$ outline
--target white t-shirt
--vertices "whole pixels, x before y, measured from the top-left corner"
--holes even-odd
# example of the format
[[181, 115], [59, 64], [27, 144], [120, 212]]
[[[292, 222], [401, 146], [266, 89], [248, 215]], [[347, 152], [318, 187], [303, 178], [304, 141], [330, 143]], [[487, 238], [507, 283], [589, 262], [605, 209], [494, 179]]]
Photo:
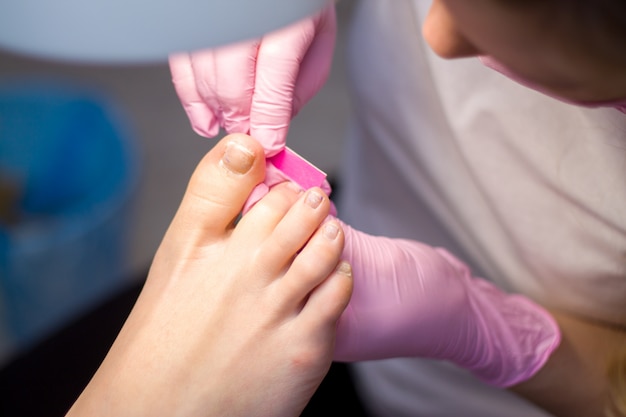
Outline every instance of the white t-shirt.
[[[436, 57], [422, 39], [420, 27], [431, 2], [416, 0], [361, 0], [357, 5], [349, 45], [349, 78], [353, 92], [354, 117], [346, 146], [341, 198], [338, 203], [340, 217], [356, 228], [374, 234], [415, 239], [447, 248], [473, 267], [474, 275], [492, 280], [503, 289], [524, 294], [546, 306], [606, 321], [626, 324], [626, 116], [615, 109], [586, 109], [565, 104], [519, 85], [484, 66], [476, 58], [448, 61]], [[449, 364], [417, 359], [400, 359], [359, 364], [354, 367], [363, 397], [380, 416], [544, 417], [548, 415], [505, 391], [491, 388]]]

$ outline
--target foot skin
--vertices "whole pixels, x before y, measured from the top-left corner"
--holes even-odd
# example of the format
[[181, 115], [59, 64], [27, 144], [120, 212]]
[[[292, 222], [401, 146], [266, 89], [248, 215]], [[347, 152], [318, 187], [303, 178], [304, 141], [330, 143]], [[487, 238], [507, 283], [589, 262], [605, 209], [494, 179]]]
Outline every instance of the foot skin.
[[235, 221], [252, 189], [264, 179], [264, 151], [256, 141], [245, 135], [232, 135], [223, 139], [209, 152], [196, 169], [180, 207], [155, 257], [145, 286], [131, 314], [101, 367], [68, 415], [197, 416], [298, 416], [329, 369], [333, 353], [336, 325], [352, 294], [351, 266], [339, 260], [345, 242], [343, 232], [336, 220], [325, 221], [331, 204], [320, 189], [312, 189], [304, 192], [292, 185], [282, 184], [275, 187], [239, 221]]

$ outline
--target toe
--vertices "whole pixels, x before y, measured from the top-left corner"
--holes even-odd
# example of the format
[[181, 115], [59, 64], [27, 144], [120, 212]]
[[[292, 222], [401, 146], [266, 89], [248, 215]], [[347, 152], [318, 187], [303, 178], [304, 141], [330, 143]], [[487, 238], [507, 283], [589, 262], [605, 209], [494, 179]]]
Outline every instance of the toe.
[[329, 277], [337, 267], [344, 243], [343, 231], [336, 221], [330, 220], [321, 226], [297, 255], [289, 269], [278, 283], [284, 295], [286, 308], [300, 308], [304, 300], [309, 297], [311, 292]]
[[257, 141], [247, 135], [235, 134], [226, 137], [216, 144], [208, 154], [201, 161], [193, 174], [178, 212], [172, 224], [191, 239], [195, 236], [205, 239], [213, 237], [221, 237], [232, 224], [241, 211], [247, 198], [256, 185], [263, 181], [265, 164], [263, 149]]
[[328, 214], [330, 206], [330, 202], [327, 196], [318, 188], [312, 188], [301, 195], [300, 198], [275, 226], [272, 235], [263, 249], [263, 257], [272, 263], [279, 265], [287, 265], [309, 240], [319, 227]]
[[310, 328], [312, 336], [324, 337], [324, 335], [331, 335], [334, 340], [339, 319], [346, 309], [349, 303], [353, 289], [353, 278], [350, 264], [344, 261], [340, 261], [333, 272], [314, 289], [310, 294], [303, 307], [299, 317], [303, 326]]
[[274, 232], [278, 224], [280, 224], [285, 216], [292, 208], [302, 194], [302, 189], [294, 183], [290, 182], [283, 182], [271, 188], [269, 192], [254, 205], [248, 212], [243, 215], [234, 232], [234, 236], [243, 236], [243, 241], [255, 246], [263, 245], [263, 247], [271, 246], [273, 242], [266, 242]]

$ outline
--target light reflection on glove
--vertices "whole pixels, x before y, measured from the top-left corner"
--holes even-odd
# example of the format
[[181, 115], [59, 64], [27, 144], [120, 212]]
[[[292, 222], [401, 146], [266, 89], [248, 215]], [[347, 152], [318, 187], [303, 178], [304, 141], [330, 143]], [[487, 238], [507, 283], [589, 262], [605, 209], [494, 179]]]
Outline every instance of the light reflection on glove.
[[214, 49], [177, 54], [170, 57], [170, 67], [174, 86], [195, 131], [202, 136], [215, 137], [222, 126], [228, 133], [248, 133], [262, 143], [268, 156], [273, 156], [284, 147], [290, 121], [306, 103], [318, 92], [325, 82], [330, 71], [337, 30], [334, 2], [332, 2], [318, 14], [300, 21], [290, 26], [257, 39]]
[[560, 342], [560, 332], [556, 323], [547, 311], [521, 295], [506, 294], [487, 281], [472, 277], [467, 266], [443, 249], [431, 247], [414, 241], [371, 236], [343, 225], [346, 242], [342, 258], [351, 264], [354, 278], [354, 289], [350, 304], [339, 321], [335, 355], [335, 361], [358, 361], [402, 357], [423, 357], [450, 361], [470, 371], [481, 380], [493, 385], [505, 387], [528, 379], [542, 367]]

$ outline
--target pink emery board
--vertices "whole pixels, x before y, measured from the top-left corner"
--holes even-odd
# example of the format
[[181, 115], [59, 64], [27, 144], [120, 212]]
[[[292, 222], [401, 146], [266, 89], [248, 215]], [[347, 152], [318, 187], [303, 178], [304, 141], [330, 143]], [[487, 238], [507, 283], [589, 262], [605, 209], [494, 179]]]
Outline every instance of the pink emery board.
[[282, 171], [285, 175], [305, 189], [321, 186], [326, 178], [326, 174], [291, 149], [287, 147], [274, 156], [268, 159], [275, 167]]

